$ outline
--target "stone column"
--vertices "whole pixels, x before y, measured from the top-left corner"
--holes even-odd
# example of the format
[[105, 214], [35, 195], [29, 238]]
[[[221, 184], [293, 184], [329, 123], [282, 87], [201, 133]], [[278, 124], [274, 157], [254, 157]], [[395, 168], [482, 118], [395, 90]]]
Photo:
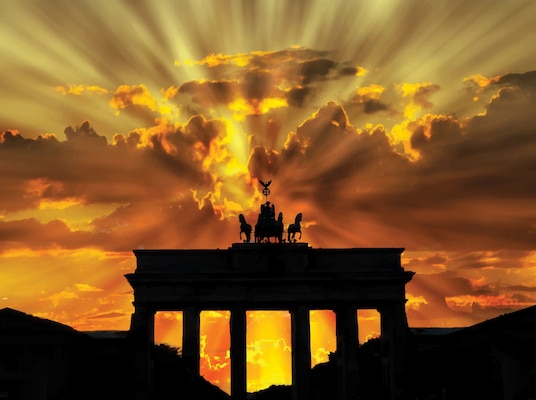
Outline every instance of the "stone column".
[[387, 394], [387, 399], [394, 400], [399, 399], [404, 390], [405, 382], [405, 367], [407, 347], [407, 337], [408, 327], [405, 309], [405, 301], [384, 305], [379, 309], [381, 316], [382, 363], [384, 384]]
[[129, 332], [130, 341], [133, 347], [133, 352], [136, 378], [135, 381], [135, 396], [136, 400], [149, 400], [152, 396], [154, 387], [153, 374], [154, 363], [152, 354], [154, 345], [154, 319], [155, 311], [149, 308], [135, 305], [135, 311], [131, 318], [131, 324]]
[[185, 307], [183, 310], [183, 328], [182, 351], [182, 356], [186, 366], [190, 369], [198, 376], [200, 369], [200, 310], [194, 307]]
[[357, 351], [359, 343], [358, 338], [358, 332], [357, 309], [351, 306], [345, 306], [335, 309], [336, 317], [337, 356], [336, 360], [337, 364], [337, 400], [353, 400], [357, 398], [359, 373], [358, 375]]
[[292, 354], [292, 388], [294, 400], [309, 400], [311, 396], [311, 365], [310, 330], [310, 317], [309, 310], [304, 304], [291, 309]]
[[246, 311], [244, 307], [237, 306], [231, 310], [230, 323], [230, 347], [231, 369], [230, 386], [231, 384], [231, 395], [233, 400], [246, 400], [247, 396], [247, 373], [246, 369], [247, 365], [246, 352]]

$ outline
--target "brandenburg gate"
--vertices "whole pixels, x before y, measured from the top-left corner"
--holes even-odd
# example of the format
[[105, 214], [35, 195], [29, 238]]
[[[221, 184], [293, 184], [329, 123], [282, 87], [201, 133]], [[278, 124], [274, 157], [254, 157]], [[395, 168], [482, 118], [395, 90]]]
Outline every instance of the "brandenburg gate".
[[407, 324], [405, 309], [405, 286], [415, 273], [403, 269], [401, 265], [402, 248], [314, 248], [291, 237], [289, 228], [289, 240], [277, 240], [272, 243], [268, 237], [258, 237], [257, 233], [268, 227], [268, 222], [262, 222], [261, 214], [270, 212], [269, 201], [261, 207], [253, 243], [249, 238], [226, 249], [189, 250], [185, 249], [134, 250], [137, 261], [135, 272], [125, 275], [134, 291], [134, 311], [131, 322], [130, 335], [138, 344], [139, 400], [151, 399], [152, 383], [151, 349], [154, 343], [154, 319], [156, 311], [183, 311], [183, 334], [182, 357], [195, 372], [199, 374], [200, 354], [200, 312], [204, 310], [230, 310], [230, 378], [231, 396], [233, 400], [247, 400], [246, 353], [246, 310], [290, 310], [292, 343], [292, 387], [294, 400], [309, 400], [311, 396], [310, 310], [333, 310], [336, 316], [336, 330], [337, 400], [354, 400], [359, 395], [359, 373], [357, 360], [358, 338], [357, 309], [377, 309], [381, 317], [382, 377], [385, 400], [396, 400], [401, 389], [405, 363]]

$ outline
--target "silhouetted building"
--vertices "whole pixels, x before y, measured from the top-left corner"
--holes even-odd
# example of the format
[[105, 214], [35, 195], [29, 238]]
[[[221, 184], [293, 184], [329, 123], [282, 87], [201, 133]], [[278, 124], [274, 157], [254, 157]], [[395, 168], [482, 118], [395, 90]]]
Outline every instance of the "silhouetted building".
[[[8, 308], [0, 309], [0, 400], [105, 400], [130, 399], [135, 396], [135, 375], [132, 343], [125, 331], [109, 331], [79, 332], [68, 326]], [[228, 400], [229, 396], [219, 388], [207, 382], [200, 376], [192, 376], [186, 369], [176, 350], [165, 345], [157, 345], [153, 351], [155, 367], [155, 381], [158, 386], [153, 399], [167, 399], [170, 392], [185, 400], [209, 399], [214, 400]]]
[[447, 345], [445, 349], [445, 364], [450, 366], [449, 370], [444, 372], [448, 382], [447, 391], [452, 394], [452, 398], [467, 399], [481, 398], [503, 400], [536, 399], [536, 305], [495, 318], [455, 332], [449, 336]]
[[466, 328], [414, 328], [410, 330], [410, 367], [413, 371], [411, 385], [413, 393], [420, 399], [425, 399], [427, 395], [433, 394], [438, 398], [461, 400], [477, 399], [496, 400], [519, 400], [536, 399], [536, 305], [494, 318]]
[[43, 400], [64, 398], [73, 392], [77, 383], [73, 371], [77, 370], [79, 361], [78, 354], [85, 349], [90, 338], [68, 326], [48, 320], [39, 318], [9, 308], [0, 309], [0, 399], [16, 400], [21, 399]]

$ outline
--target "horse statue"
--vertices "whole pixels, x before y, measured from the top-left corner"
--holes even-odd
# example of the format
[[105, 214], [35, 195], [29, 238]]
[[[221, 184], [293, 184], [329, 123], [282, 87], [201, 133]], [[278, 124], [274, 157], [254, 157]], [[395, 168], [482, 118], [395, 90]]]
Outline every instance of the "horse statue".
[[248, 243], [252, 240], [251, 239], [252, 226], [246, 222], [246, 220], [243, 214], [239, 214], [240, 230], [240, 237], [241, 241], [243, 232], [245, 236], [244, 243]]
[[288, 242], [291, 243], [298, 241], [295, 237], [298, 232], [300, 235], [298, 239], [301, 239], [302, 234], [301, 230], [301, 226], [300, 223], [302, 219], [302, 214], [301, 212], [296, 215], [294, 223], [289, 225], [288, 230]]

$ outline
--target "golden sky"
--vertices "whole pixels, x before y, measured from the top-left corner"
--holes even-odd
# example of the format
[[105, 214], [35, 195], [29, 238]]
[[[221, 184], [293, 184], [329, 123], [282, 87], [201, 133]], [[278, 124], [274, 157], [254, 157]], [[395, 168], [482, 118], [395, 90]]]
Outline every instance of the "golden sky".
[[[78, 329], [129, 329], [132, 293], [124, 275], [135, 270], [134, 248], [226, 248], [239, 240], [239, 212], [252, 223], [263, 199], [257, 179], [272, 180], [270, 199], [289, 223], [302, 211], [303, 240], [315, 247], [404, 247], [403, 266], [417, 273], [407, 288], [409, 326], [465, 326], [536, 303], [536, 65], [534, 57], [536, 3], [532, 0], [498, 1], [491, 0], [237, 1], [3, 0], [0, 18], [0, 233], [0, 305], [71, 325]], [[289, 381], [290, 357], [288, 312], [252, 312], [248, 314], [248, 388], [252, 390]], [[228, 312], [219, 310], [202, 313], [202, 374], [228, 391]], [[323, 361], [334, 348], [333, 315], [328, 311], [312, 312], [314, 362]], [[180, 314], [158, 313], [157, 334], [160, 341], [180, 343]], [[359, 311], [361, 341], [378, 331], [376, 312]]]

